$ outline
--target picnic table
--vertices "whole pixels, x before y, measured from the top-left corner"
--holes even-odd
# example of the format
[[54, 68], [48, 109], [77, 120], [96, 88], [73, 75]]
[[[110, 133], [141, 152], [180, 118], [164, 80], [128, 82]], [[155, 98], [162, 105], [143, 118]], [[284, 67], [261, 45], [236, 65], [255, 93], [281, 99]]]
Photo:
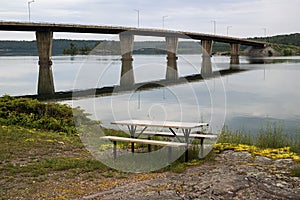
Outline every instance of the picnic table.
[[[183, 135], [185, 146], [186, 144], [185, 159], [187, 162], [188, 158], [188, 148], [190, 136], [192, 132], [192, 129], [194, 129], [208, 126], [208, 123], [200, 123], [186, 122], [164, 121], [141, 120], [123, 120], [121, 121], [115, 121], [110, 123], [112, 124], [126, 126], [127, 126], [130, 134], [131, 138], [138, 138], [144, 133], [145, 133], [146, 129], [150, 127], [165, 128], [169, 129], [170, 133], [171, 133], [176, 137], [177, 137], [180, 142], [182, 142], [179, 137], [178, 129], [181, 129], [182, 133], [179, 133]], [[130, 142], [132, 143], [131, 147], [133, 153], [134, 151], [134, 142]], [[142, 130], [137, 130], [137, 127], [142, 127]]]

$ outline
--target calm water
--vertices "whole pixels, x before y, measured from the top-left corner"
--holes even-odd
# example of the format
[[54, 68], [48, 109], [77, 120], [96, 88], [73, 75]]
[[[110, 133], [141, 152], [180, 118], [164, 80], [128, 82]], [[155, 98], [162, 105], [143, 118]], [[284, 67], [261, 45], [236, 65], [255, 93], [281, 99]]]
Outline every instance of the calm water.
[[[133, 118], [140, 119], [169, 120], [198, 122], [203, 121], [210, 123], [212, 132], [220, 130], [224, 123], [232, 129], [240, 129], [256, 131], [268, 122], [279, 122], [287, 131], [291, 132], [300, 129], [300, 80], [300, 57], [275, 57], [278, 62], [267, 64], [250, 64], [246, 57], [240, 57], [240, 64], [233, 67], [247, 70], [242, 72], [207, 80], [169, 86], [142, 91], [134, 91], [123, 93], [116, 93], [112, 96], [89, 98], [62, 102], [81, 107], [91, 114], [93, 119], [101, 120], [105, 126], [110, 126], [110, 121]], [[120, 81], [121, 60], [119, 56], [59, 56], [53, 58], [53, 69], [56, 91], [64, 91], [74, 89], [83, 89], [107, 86], [118, 85]], [[38, 74], [37, 57], [0, 57], [0, 95], [6, 94], [15, 95], [36, 94], [37, 78]], [[134, 74], [135, 82], [139, 83], [164, 79], [166, 75], [166, 59], [164, 55], [134, 55]], [[201, 68], [201, 55], [181, 55], [178, 60], [178, 76], [182, 77], [199, 73]], [[212, 57], [213, 71], [229, 69], [229, 57], [217, 57]]]

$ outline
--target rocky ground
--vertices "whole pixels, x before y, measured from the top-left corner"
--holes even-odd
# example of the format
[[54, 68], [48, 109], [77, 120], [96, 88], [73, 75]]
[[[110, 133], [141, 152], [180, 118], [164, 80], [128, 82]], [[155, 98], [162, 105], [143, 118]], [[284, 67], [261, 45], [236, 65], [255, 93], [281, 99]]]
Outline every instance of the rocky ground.
[[228, 150], [219, 154], [211, 161], [207, 161], [201, 164], [187, 167], [185, 171], [181, 173], [170, 172], [139, 174], [125, 174], [114, 171], [108, 171], [106, 174], [97, 172], [97, 170], [90, 171], [74, 176], [66, 170], [48, 174], [44, 178], [38, 177], [33, 178], [21, 176], [9, 179], [1, 180], [2, 195], [1, 199], [107, 199], [193, 199], [246, 199], [250, 200], [255, 199], [300, 199], [300, 177], [290, 177], [290, 169], [300, 164], [288, 159], [273, 160], [265, 157], [258, 156], [254, 157], [249, 152], [236, 152]]
[[254, 158], [247, 152], [241, 152], [225, 151], [217, 156], [213, 162], [207, 162], [198, 166], [191, 166], [185, 172], [180, 174], [168, 172], [159, 175], [146, 180], [127, 182], [116, 185], [103, 191], [88, 195], [82, 196], [83, 199], [300, 199], [300, 177], [289, 177], [290, 169], [296, 165], [291, 159], [273, 160], [267, 158], [258, 156]]

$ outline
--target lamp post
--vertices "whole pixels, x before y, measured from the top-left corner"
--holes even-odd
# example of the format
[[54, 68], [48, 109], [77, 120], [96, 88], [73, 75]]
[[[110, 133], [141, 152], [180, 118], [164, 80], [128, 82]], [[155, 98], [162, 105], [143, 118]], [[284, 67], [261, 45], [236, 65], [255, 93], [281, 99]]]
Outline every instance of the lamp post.
[[31, 21], [31, 17], [30, 13], [31, 15], [30, 10], [30, 4], [34, 2], [34, 0], [30, 0], [32, 1], [28, 1], [28, 11], [29, 17], [28, 15], [29, 19], [29, 23]]
[[139, 29], [140, 21], [140, 11], [137, 9], [135, 9], [133, 10], [137, 12], [138, 23], [138, 27]]
[[266, 28], [262, 28], [264, 31], [264, 36], [266, 39], [267, 33], [266, 34], [267, 30]]
[[214, 35], [216, 35], [216, 20], [212, 20], [213, 23]]
[[169, 17], [166, 15], [162, 17], [162, 25], [163, 29], [165, 25], [165, 18]]
[[229, 29], [233, 27], [231, 26], [227, 26], [227, 37], [229, 34]]
[[267, 41], [267, 28], [261, 28], [265, 31], [264, 32], [265, 41]]

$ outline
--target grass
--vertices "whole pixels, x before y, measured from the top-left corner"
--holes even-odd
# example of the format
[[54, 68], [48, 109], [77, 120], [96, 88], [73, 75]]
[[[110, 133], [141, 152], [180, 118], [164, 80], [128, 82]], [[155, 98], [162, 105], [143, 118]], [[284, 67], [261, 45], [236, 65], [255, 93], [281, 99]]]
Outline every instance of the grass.
[[78, 136], [70, 136], [66, 133], [61, 132], [45, 131], [25, 128], [17, 126], [0, 126], [0, 139], [1, 143], [0, 152], [0, 159], [2, 162], [6, 160], [20, 158], [24, 158], [33, 157], [37, 155], [50, 154], [56, 151], [68, 151], [74, 149], [83, 147]]
[[[75, 131], [75, 125], [73, 121], [76, 123], [84, 122], [92, 133], [94, 132], [93, 127], [98, 127], [98, 122], [93, 122], [89, 121], [83, 111], [79, 109], [72, 110], [72, 108], [55, 104], [44, 105], [44, 103], [28, 99], [16, 99], [6, 96], [0, 100], [0, 139], [1, 143], [0, 148], [0, 196], [9, 196], [8, 193], [13, 192], [30, 197], [30, 193], [36, 193], [33, 184], [35, 182], [49, 184], [48, 179], [52, 182], [63, 180], [68, 182], [67, 184], [76, 188], [75, 181], [77, 177], [82, 177], [78, 180], [98, 182], [93, 186], [85, 187], [85, 193], [88, 187], [94, 191], [101, 190], [101, 187], [115, 183], [117, 179], [121, 179], [130, 176], [128, 173], [119, 172], [108, 167], [94, 158], [85, 148], [82, 142], [83, 138], [78, 135]], [[182, 156], [170, 165], [155, 172], [161, 172], [170, 171], [181, 173], [189, 166], [213, 161], [217, 151], [221, 151], [227, 149], [232, 149], [236, 151], [249, 151], [255, 155], [272, 156], [275, 158], [298, 158], [295, 152], [300, 153], [300, 135], [296, 134], [292, 136], [284, 134], [280, 126], [272, 124], [262, 128], [256, 136], [241, 131], [235, 132], [224, 129], [215, 148], [215, 152], [212, 152], [202, 160], [198, 159], [199, 146], [193, 146], [189, 151], [189, 162], [184, 163], [184, 156]], [[109, 129], [104, 129], [105, 134], [120, 136], [129, 136], [123, 132]], [[125, 149], [130, 149], [130, 144], [126, 143], [120, 143], [119, 147]], [[294, 176], [299, 176], [300, 166], [290, 173]], [[71, 112], [76, 112], [79, 117], [75, 119], [71, 119]], [[142, 150], [146, 150], [147, 146], [141, 145], [136, 147]], [[93, 140], [100, 135], [88, 135]], [[53, 118], [49, 123], [42, 120], [42, 119]], [[99, 144], [94, 140], [92, 144], [99, 148]], [[111, 144], [107, 146], [101, 146], [104, 148], [112, 148]], [[106, 182], [108, 178], [112, 178], [111, 182]], [[70, 188], [74, 193], [80, 192]], [[18, 108], [18, 112], [12, 111]], [[25, 187], [27, 192], [23, 194]], [[65, 190], [62, 185], [61, 191]], [[97, 126], [89, 126], [89, 124], [95, 125]]]
[[249, 145], [254, 145], [258, 147], [263, 149], [268, 148], [277, 148], [290, 147], [291, 151], [300, 154], [300, 131], [294, 134], [290, 134], [284, 133], [282, 127], [275, 123], [271, 124], [267, 122], [266, 126], [261, 128], [257, 134], [246, 133], [241, 131], [232, 131], [225, 127], [222, 132], [218, 140], [218, 143], [244, 144]]
[[79, 169], [86, 171], [97, 169], [108, 170], [105, 166], [99, 162], [92, 159], [84, 148], [78, 136], [65, 134], [66, 133], [59, 133], [48, 131], [43, 131], [32, 129], [28, 129], [20, 127], [16, 127], [0, 126], [0, 139], [1, 143], [0, 152], [0, 160], [2, 164], [0, 168], [0, 172], [5, 175], [21, 174], [24, 173], [28, 175], [30, 173], [37, 175], [43, 175], [53, 171], [58, 171], [72, 169]]
[[[84, 180], [94, 179], [98, 181], [105, 180], [106, 175], [112, 170], [99, 161], [94, 159], [84, 147], [78, 135], [67, 133], [32, 129], [16, 126], [10, 126], [2, 125], [0, 128], [0, 139], [1, 143], [0, 148], [0, 196], [8, 198], [12, 195], [12, 199], [23, 196], [24, 198], [31, 199], [32, 195], [40, 192], [40, 190], [47, 190], [47, 186], [40, 186], [33, 183], [46, 184], [48, 180], [54, 183], [48, 183], [50, 188], [55, 188], [53, 184], [62, 179], [67, 182], [66, 185], [71, 185], [76, 177], [80, 177]], [[25, 193], [25, 188], [27, 192]]]
[[7, 164], [0, 168], [4, 175], [5, 176], [12, 176], [20, 174], [24, 177], [36, 177], [48, 174], [57, 171], [63, 171], [67, 170], [73, 174], [73, 175], [77, 175], [81, 173], [97, 170], [100, 171], [106, 171], [109, 169], [98, 161], [94, 160], [86, 159], [64, 156], [55, 157], [43, 160], [39, 162], [30, 163], [22, 165], [20, 164]]
[[[84, 147], [78, 135], [65, 133], [61, 132], [45, 131], [14, 126], [4, 126], [0, 126], [0, 140], [2, 144], [0, 147], [0, 161], [3, 165], [0, 165], [0, 173], [4, 177], [16, 176], [17, 177], [33, 177], [46, 176], [54, 172], [61, 171], [66, 171], [75, 175], [91, 171], [97, 171], [101, 174], [111, 170], [99, 161], [95, 160]], [[175, 162], [159, 171], [168, 171], [181, 172], [191, 163], [195, 164], [198, 156], [199, 147], [194, 147], [189, 150], [189, 156], [190, 162], [183, 164], [184, 156], [182, 156]], [[125, 149], [130, 149], [131, 145], [127, 142], [124, 146], [122, 143], [119, 147]], [[148, 148], [145, 146], [137, 146], [137, 148]], [[115, 134], [121, 134], [123, 133], [117, 132]], [[107, 131], [112, 132], [112, 130]]]
[[235, 132], [230, 130], [226, 127], [224, 127], [218, 139], [218, 143], [227, 143], [238, 144], [242, 144], [253, 145], [253, 138], [251, 134], [249, 133], [245, 133], [241, 131], [235, 131]]
[[[0, 170], [0, 171], [8, 173], [5, 175], [22, 174], [21, 176], [30, 176], [30, 172], [34, 178], [35, 177], [57, 171], [69, 170], [76, 175], [76, 173], [98, 170], [100, 173], [110, 169], [100, 162], [93, 159], [89, 153], [84, 148], [78, 135], [63, 133], [64, 132], [43, 131], [34, 129], [30, 129], [16, 126], [0, 126], [0, 139], [2, 143], [0, 150], [0, 158], [2, 162], [7, 163]], [[275, 139], [277, 134], [281, 135], [282, 133], [278, 131], [266, 134], [266, 138], [259, 137], [260, 147], [254, 146], [254, 138], [249, 134], [244, 134], [240, 132], [231, 132], [225, 129], [220, 137], [217, 145], [215, 145], [215, 152], [219, 152], [228, 149], [232, 149], [236, 151], [247, 151], [251, 152], [255, 155], [260, 155], [276, 159], [281, 158], [293, 158], [298, 159], [297, 155], [292, 152], [290, 148], [281, 149], [283, 145], [278, 148], [269, 148], [271, 144], [277, 144], [276, 142], [268, 143], [264, 146], [262, 142], [268, 140], [271, 134]], [[189, 149], [189, 163], [184, 163], [184, 156], [182, 156], [175, 162], [159, 171], [167, 171], [182, 172], [189, 165], [213, 160], [214, 152], [202, 160], [198, 160], [199, 145]], [[121, 131], [106, 130], [109, 134], [124, 135]], [[24, 160], [25, 164], [14, 164], [10, 162], [15, 159]], [[119, 148], [130, 149], [130, 143], [120, 144]], [[63, 156], [54, 157], [49, 155], [62, 154]], [[64, 152], [73, 152], [68, 155], [64, 155]], [[146, 148], [143, 146], [135, 146], [138, 148]], [[267, 129], [268, 131], [275, 129]], [[110, 144], [109, 148], [113, 147]]]
[[[90, 153], [84, 148], [78, 135], [59, 132], [32, 129], [16, 126], [5, 126], [0, 126], [0, 139], [1, 143], [0, 148], [0, 196], [10, 198], [11, 194], [13, 198], [22, 196], [29, 199], [35, 194], [40, 194], [39, 198], [50, 199], [48, 195], [57, 193], [66, 195], [65, 198], [70, 199], [78, 197], [81, 193], [86, 194], [90, 189], [91, 192], [100, 191], [113, 184], [126, 181], [132, 177], [130, 174], [111, 169], [99, 161], [92, 157]], [[179, 160], [158, 171], [158, 177], [160, 172], [171, 171], [179, 173], [183, 172], [187, 166], [201, 163], [197, 160], [192, 160], [188, 163], [184, 163]], [[145, 173], [136, 176], [147, 179], [157, 176], [156, 173]], [[86, 182], [92, 184], [85, 187], [78, 187]], [[55, 188], [55, 191], [47, 191], [47, 188]], [[63, 184], [59, 183], [63, 180]]]

